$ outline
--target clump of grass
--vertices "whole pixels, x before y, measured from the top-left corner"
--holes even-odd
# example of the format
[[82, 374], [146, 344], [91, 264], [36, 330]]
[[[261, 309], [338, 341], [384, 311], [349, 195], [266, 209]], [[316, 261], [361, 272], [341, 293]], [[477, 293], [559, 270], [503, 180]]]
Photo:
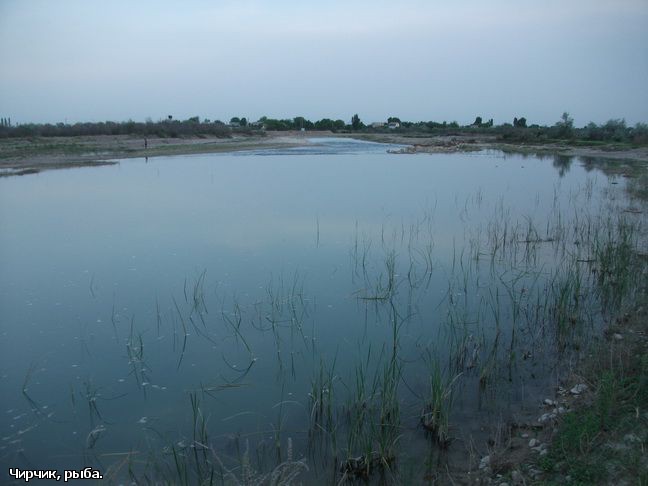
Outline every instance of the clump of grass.
[[[398, 389], [401, 378], [401, 370], [397, 360], [393, 357], [384, 363], [379, 357], [373, 380], [369, 381], [366, 375], [372, 353], [368, 353], [365, 363], [361, 363], [357, 368], [355, 376], [355, 387], [352, 391], [347, 410], [348, 425], [346, 447], [346, 457], [341, 464], [342, 481], [349, 479], [362, 479], [367, 480], [376, 474], [383, 476], [391, 473], [397, 456], [398, 444], [401, 434], [401, 424], [400, 405], [398, 397]], [[385, 348], [379, 356], [383, 356]]]
[[580, 314], [582, 297], [582, 276], [578, 266], [574, 266], [569, 268], [564, 276], [558, 276], [551, 286], [553, 303], [551, 307], [551, 314], [555, 327], [556, 339], [561, 349], [571, 337], [576, 330], [581, 320]]
[[392, 463], [396, 455], [396, 447], [400, 434], [400, 405], [398, 399], [398, 388], [401, 377], [401, 370], [396, 360], [391, 360], [390, 363], [385, 365], [383, 370], [380, 391], [380, 403], [379, 422], [374, 424], [374, 434], [377, 438], [379, 456], [382, 466], [386, 468]]
[[432, 436], [438, 445], [444, 448], [450, 444], [451, 440], [449, 433], [449, 421], [453, 402], [455, 382], [459, 379], [462, 373], [457, 374], [452, 378], [443, 372], [437, 355], [433, 356], [429, 349], [426, 355], [426, 359], [429, 371], [429, 395], [425, 401], [421, 417], [421, 424]]
[[638, 227], [624, 218], [620, 218], [615, 222], [608, 221], [604, 229], [603, 234], [592, 243], [592, 252], [595, 264], [594, 270], [598, 277], [597, 282], [604, 306], [610, 310], [618, 310], [622, 305], [625, 298], [631, 296], [631, 290], [636, 278], [640, 274], [635, 271], [641, 266], [637, 252], [637, 245]]

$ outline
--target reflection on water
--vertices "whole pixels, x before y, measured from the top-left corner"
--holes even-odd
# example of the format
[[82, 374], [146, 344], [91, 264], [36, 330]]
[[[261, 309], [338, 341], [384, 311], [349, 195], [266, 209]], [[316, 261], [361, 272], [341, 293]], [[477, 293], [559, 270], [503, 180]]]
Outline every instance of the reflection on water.
[[558, 171], [560, 177], [563, 177], [569, 170], [575, 157], [557, 154], [553, 156], [553, 165]]
[[[569, 157], [547, 161], [486, 153], [441, 155], [388, 155], [384, 145], [341, 139], [314, 139], [311, 146], [282, 150], [130, 160], [116, 166], [48, 172], [29, 177], [0, 179], [0, 296], [2, 348], [0, 388], [3, 398], [0, 452], [2, 467], [67, 468], [92, 465], [120, 480], [129, 474], [202, 477], [217, 466], [221, 475], [242, 479], [242, 468], [253, 468], [258, 479], [265, 471], [339, 480], [340, 470], [352, 476], [365, 464], [398, 463], [415, 478], [436, 465], [415, 459], [443, 450], [443, 436], [451, 443], [446, 461], [462, 455], [471, 437], [484, 441], [493, 425], [537, 411], [537, 400], [549, 391], [564, 360], [600, 321], [601, 295], [581, 291], [594, 284], [586, 263], [593, 232], [628, 202], [620, 185], [610, 185], [606, 176], [571, 165]], [[607, 229], [634, 228], [638, 221], [631, 220]], [[434, 401], [434, 390], [446, 390], [441, 401]]]

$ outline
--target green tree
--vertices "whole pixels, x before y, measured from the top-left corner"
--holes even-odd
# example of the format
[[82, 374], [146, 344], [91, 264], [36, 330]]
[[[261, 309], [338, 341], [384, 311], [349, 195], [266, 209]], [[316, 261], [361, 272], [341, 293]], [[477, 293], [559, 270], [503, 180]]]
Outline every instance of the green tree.
[[557, 133], [558, 138], [572, 138], [573, 134], [573, 119], [568, 112], [563, 112], [562, 116], [560, 121], [556, 123]]
[[334, 121], [330, 119], [326, 118], [325, 118], [315, 122], [314, 125], [317, 130], [334, 130]]
[[351, 120], [351, 125], [353, 130], [357, 130], [361, 129], [364, 125], [357, 114], [354, 114]]
[[315, 128], [315, 124], [309, 120], [308, 120], [301, 116], [300, 116], [293, 118], [293, 122], [294, 128], [298, 130], [302, 128], [309, 130]]
[[561, 123], [564, 125], [570, 127], [568, 128], [573, 128], [573, 119], [569, 114], [568, 112], [563, 112], [562, 116], [561, 117]]

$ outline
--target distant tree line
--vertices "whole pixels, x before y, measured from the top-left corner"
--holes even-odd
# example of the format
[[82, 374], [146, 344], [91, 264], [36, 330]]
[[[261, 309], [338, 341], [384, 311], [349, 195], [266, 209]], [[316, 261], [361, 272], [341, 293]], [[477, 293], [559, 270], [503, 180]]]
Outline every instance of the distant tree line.
[[624, 119], [612, 119], [600, 125], [592, 122], [581, 128], [575, 128], [573, 118], [567, 113], [563, 113], [559, 121], [551, 126], [529, 125], [525, 117], [515, 117], [511, 123], [504, 123], [500, 125], [494, 125], [492, 118], [485, 122], [481, 116], [477, 116], [471, 125], [459, 125], [456, 121], [450, 122], [421, 121], [417, 122], [402, 121], [397, 117], [389, 117], [387, 122], [398, 121], [400, 125], [397, 129], [387, 125], [377, 126], [373, 124], [366, 126], [355, 115], [352, 129], [370, 132], [383, 132], [392, 131], [398, 133], [415, 133], [437, 135], [493, 134], [503, 141], [529, 143], [539, 143], [552, 141], [585, 142], [591, 143], [602, 142], [608, 143], [613, 142], [621, 143], [648, 144], [648, 124], [638, 123], [633, 127], [627, 126]]
[[291, 119], [275, 119], [264, 116], [252, 123], [244, 117], [232, 117], [228, 124], [218, 120], [201, 119], [196, 116], [183, 121], [175, 120], [170, 116], [160, 121], [137, 122], [133, 121], [63, 124], [26, 124], [12, 125], [9, 118], [0, 118], [0, 137], [33, 137], [119, 135], [128, 135], [148, 137], [188, 137], [206, 135], [221, 137], [228, 137], [235, 133], [258, 133], [262, 131], [325, 130], [336, 132], [384, 133], [388, 132], [436, 135], [492, 134], [504, 141], [527, 143], [540, 143], [555, 140], [579, 142], [609, 142], [648, 144], [648, 124], [639, 123], [632, 127], [627, 126], [624, 119], [612, 119], [601, 125], [592, 122], [581, 128], [574, 127], [573, 117], [564, 112], [559, 121], [552, 126], [528, 125], [526, 117], [516, 117], [509, 123], [494, 125], [492, 118], [484, 122], [482, 116], [477, 116], [472, 124], [462, 126], [455, 121], [450, 122], [424, 121], [414, 122], [406, 121], [391, 115], [386, 122], [379, 122], [366, 125], [356, 113], [348, 120], [326, 118], [313, 122], [300, 115]]
[[205, 135], [221, 137], [228, 137], [235, 133], [257, 133], [261, 130], [281, 131], [300, 130], [325, 130], [336, 131], [351, 130], [351, 125], [341, 120], [324, 119], [314, 122], [300, 116], [292, 119], [275, 119], [264, 117], [255, 122], [250, 122], [244, 117], [232, 117], [228, 124], [218, 120], [212, 121], [208, 119], [201, 120], [196, 116], [183, 121], [175, 120], [170, 116], [166, 119], [155, 122], [148, 120], [144, 122], [136, 122], [131, 120], [124, 122], [90, 122], [69, 124], [65, 123], [45, 124], [26, 123], [12, 126], [8, 118], [0, 118], [0, 138], [15, 137], [58, 137], [81, 136], [118, 135], [128, 135], [148, 137], [187, 137]]
[[124, 122], [91, 122], [68, 124], [63, 123], [51, 124], [36, 124], [30, 123], [11, 126], [5, 125], [0, 125], [0, 137], [57, 137], [80, 136], [119, 135], [136, 135], [152, 137], [184, 137], [200, 135], [210, 135], [220, 137], [229, 137], [232, 131], [228, 126], [221, 122], [200, 121], [199, 117], [193, 117], [183, 121], [173, 120], [172, 118], [156, 122], [151, 121], [137, 122], [131, 120]]
[[291, 119], [275, 119], [262, 116], [257, 123], [263, 126], [266, 130], [275, 131], [306, 130], [316, 130], [343, 131], [351, 127], [341, 119], [336, 120], [325, 118], [314, 122], [301, 116], [298, 116]]

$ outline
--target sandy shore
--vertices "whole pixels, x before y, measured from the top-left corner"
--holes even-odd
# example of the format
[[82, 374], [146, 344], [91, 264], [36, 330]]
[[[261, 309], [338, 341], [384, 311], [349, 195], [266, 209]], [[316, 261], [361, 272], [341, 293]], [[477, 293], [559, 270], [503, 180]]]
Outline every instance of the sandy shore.
[[493, 136], [413, 136], [409, 134], [375, 133], [336, 134], [329, 132], [310, 131], [306, 132], [267, 132], [257, 135], [235, 135], [229, 138], [205, 137], [181, 138], [148, 138], [146, 142], [142, 136], [92, 136], [0, 139], [0, 176], [21, 175], [39, 172], [45, 170], [84, 166], [114, 164], [117, 159], [171, 155], [226, 152], [268, 148], [283, 148], [307, 145], [311, 137], [348, 137], [377, 142], [402, 144], [408, 147], [396, 152], [401, 154], [420, 153], [449, 153], [492, 149], [506, 152], [542, 155], [560, 155], [648, 162], [648, 147], [616, 150], [611, 147], [574, 146], [553, 144], [534, 145], [509, 144], [500, 142]]

